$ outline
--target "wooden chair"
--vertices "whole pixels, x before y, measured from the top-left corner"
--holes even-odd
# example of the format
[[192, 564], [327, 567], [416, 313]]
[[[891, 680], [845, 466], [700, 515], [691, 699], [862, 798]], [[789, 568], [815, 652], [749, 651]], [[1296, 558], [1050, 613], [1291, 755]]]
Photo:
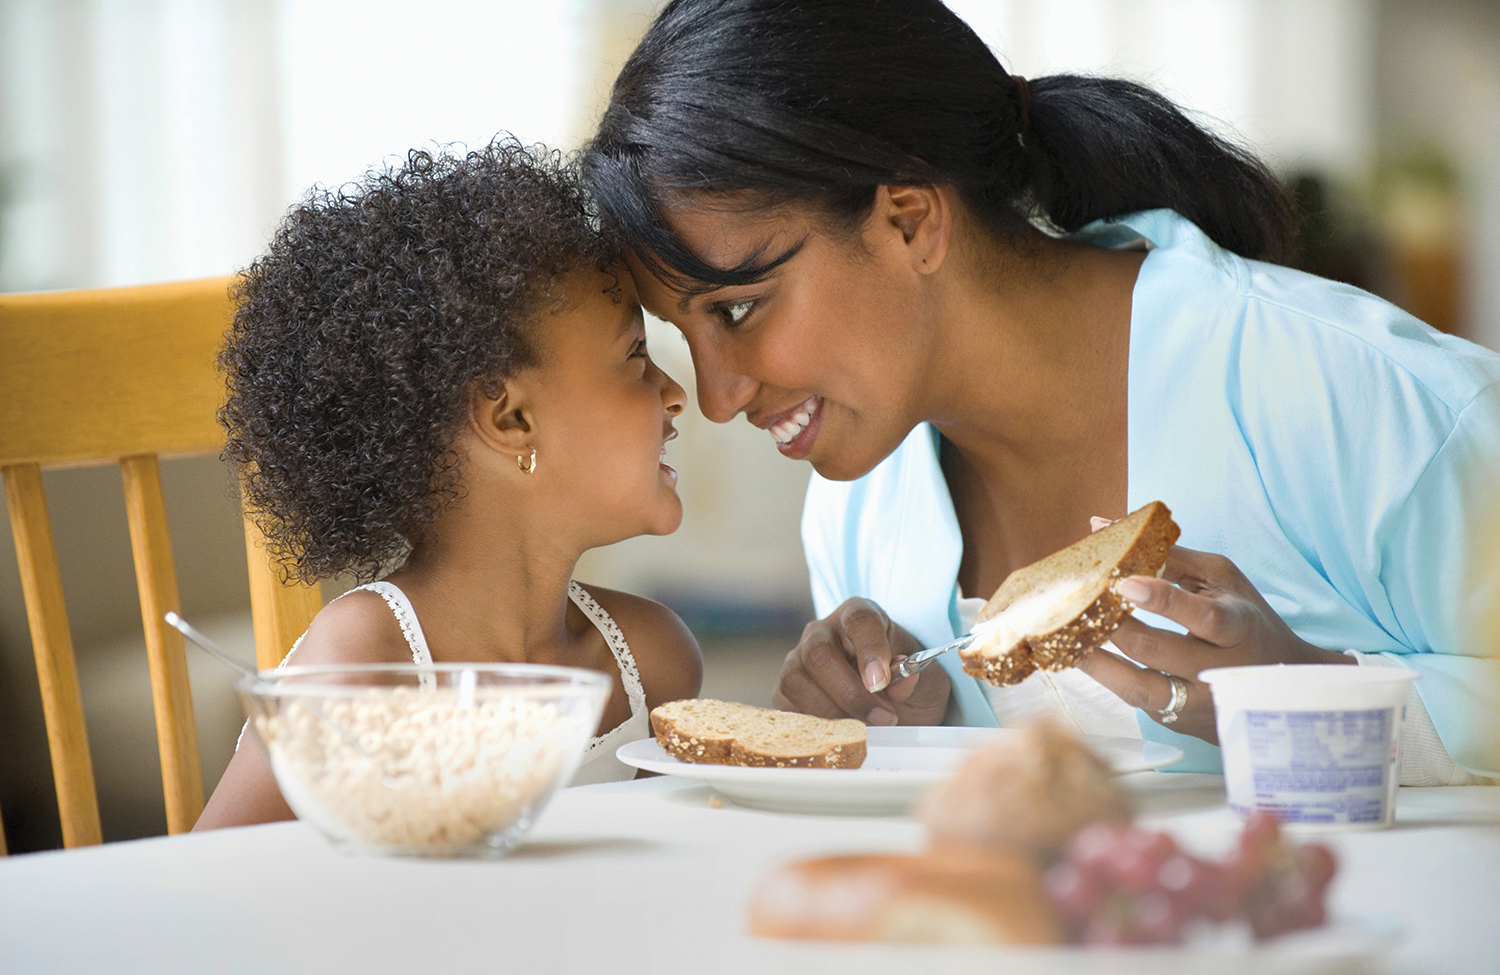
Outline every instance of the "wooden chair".
[[[149, 662], [169, 833], [189, 830], [201, 812], [204, 800], [183, 639], [162, 617], [180, 609], [157, 458], [219, 453], [224, 437], [215, 415], [224, 393], [215, 357], [233, 313], [228, 277], [142, 287], [0, 295], [0, 459], [41, 690], [65, 847], [100, 843], [100, 819], [74, 655], [41, 475], [42, 468], [120, 463]], [[248, 518], [245, 523], [257, 660], [262, 668], [274, 666], [322, 605], [318, 586], [282, 586], [256, 528]]]

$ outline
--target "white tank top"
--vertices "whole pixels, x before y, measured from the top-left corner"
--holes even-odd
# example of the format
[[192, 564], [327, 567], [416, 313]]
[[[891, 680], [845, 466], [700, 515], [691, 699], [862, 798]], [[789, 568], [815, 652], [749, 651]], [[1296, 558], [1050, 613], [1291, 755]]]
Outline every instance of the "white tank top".
[[[569, 581], [569, 596], [605, 638], [619, 669], [630, 707], [630, 716], [618, 726], [602, 735], [592, 737], [580, 765], [569, 785], [578, 785], [625, 780], [635, 777], [636, 769], [621, 762], [615, 756], [616, 749], [626, 743], [650, 737], [649, 715], [637, 667], [623, 634], [612, 618], [577, 581]], [[413, 607], [399, 587], [387, 581], [378, 581], [356, 587], [348, 591], [369, 590], [382, 597], [393, 613], [411, 650], [414, 663], [420, 668], [433, 666], [433, 659]], [[282, 667], [291, 659], [301, 641], [300, 637], [282, 661]], [[423, 686], [433, 686], [432, 675], [418, 673]]]

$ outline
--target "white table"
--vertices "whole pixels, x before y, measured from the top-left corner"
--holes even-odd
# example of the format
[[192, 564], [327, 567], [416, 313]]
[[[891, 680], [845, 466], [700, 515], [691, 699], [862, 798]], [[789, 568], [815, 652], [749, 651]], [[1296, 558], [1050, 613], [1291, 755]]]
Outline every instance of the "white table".
[[[791, 857], [840, 851], [916, 851], [925, 843], [920, 825], [900, 817], [829, 817], [768, 813], [711, 804], [708, 788], [665, 778], [565, 790], [557, 797], [522, 848], [506, 860], [454, 862], [348, 857], [333, 851], [309, 826], [287, 823], [0, 859], [0, 972], [514, 972], [789, 973], [814, 972], [1173, 972], [1290, 971], [1298, 965], [1272, 955], [1085, 954], [1076, 949], [948, 949], [766, 941], [743, 935], [743, 901], [751, 886], [773, 865]], [[1332, 900], [1335, 916], [1399, 925], [1401, 937], [1377, 962], [1376, 971], [1457, 975], [1500, 972], [1500, 788], [1403, 789], [1394, 830], [1333, 836], [1342, 864]], [[1224, 848], [1239, 831], [1217, 776], [1141, 773], [1128, 777], [1146, 820], [1204, 853]]]

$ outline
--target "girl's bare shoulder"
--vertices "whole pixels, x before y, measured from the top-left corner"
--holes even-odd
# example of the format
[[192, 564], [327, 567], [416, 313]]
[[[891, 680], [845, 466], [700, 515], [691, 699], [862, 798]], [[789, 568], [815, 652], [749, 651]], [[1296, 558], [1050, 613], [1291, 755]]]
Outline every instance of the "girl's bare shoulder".
[[393, 612], [381, 596], [369, 589], [350, 592], [330, 602], [317, 614], [288, 662], [297, 665], [311, 665], [345, 663], [411, 663], [412, 652]]
[[679, 617], [668, 607], [644, 597], [585, 584], [585, 589], [613, 619], [623, 633], [639, 671], [648, 707], [654, 707], [675, 700], [696, 697], [701, 687], [702, 671], [701, 652], [695, 637]]

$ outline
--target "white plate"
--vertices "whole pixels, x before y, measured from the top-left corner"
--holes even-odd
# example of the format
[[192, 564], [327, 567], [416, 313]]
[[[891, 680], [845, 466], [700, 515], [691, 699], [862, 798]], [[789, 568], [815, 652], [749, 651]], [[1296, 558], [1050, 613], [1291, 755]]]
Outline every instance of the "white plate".
[[1354, 918], [1256, 943], [1240, 925], [1178, 946], [1141, 946], [1117, 948], [1070, 946], [1040, 946], [980, 947], [916, 944], [844, 943], [751, 938], [743, 971], [812, 970], [819, 966], [830, 972], [861, 971], [918, 972], [940, 970], [947, 972], [1025, 972], [1029, 975], [1241, 975], [1345, 975], [1386, 969], [1379, 959], [1402, 939], [1399, 926], [1385, 918]]
[[[936, 726], [896, 727], [868, 727], [867, 756], [860, 769], [759, 768], [685, 763], [667, 754], [653, 738], [621, 745], [616, 754], [621, 761], [637, 768], [703, 782], [740, 805], [766, 810], [830, 814], [902, 814], [924, 789], [948, 776], [972, 749], [1015, 733], [1011, 730]], [[1118, 773], [1158, 768], [1182, 759], [1184, 751], [1169, 745], [1137, 739], [1087, 736], [1081, 739]]]

